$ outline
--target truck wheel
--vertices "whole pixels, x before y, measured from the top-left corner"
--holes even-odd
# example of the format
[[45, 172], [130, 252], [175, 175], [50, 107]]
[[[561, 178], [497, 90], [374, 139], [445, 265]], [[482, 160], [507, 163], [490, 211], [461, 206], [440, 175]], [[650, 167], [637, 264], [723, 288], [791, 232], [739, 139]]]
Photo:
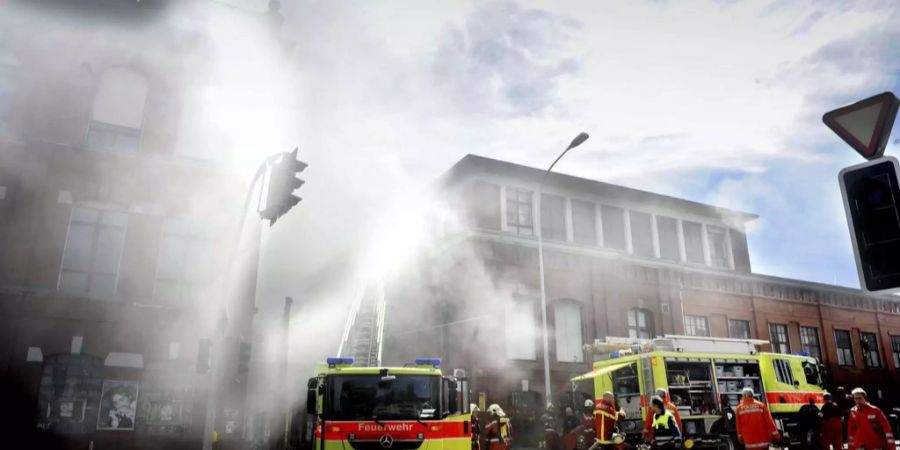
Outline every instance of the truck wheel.
[[722, 442], [718, 447], [719, 450], [736, 450], [738, 447], [735, 438], [731, 436], [724, 436]]

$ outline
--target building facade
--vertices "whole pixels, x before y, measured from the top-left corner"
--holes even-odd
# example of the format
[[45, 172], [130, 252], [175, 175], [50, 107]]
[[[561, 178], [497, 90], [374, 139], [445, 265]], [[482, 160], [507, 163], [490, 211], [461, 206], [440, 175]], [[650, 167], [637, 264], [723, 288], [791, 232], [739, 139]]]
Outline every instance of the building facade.
[[[200, 448], [211, 382], [209, 364], [225, 301], [232, 302], [231, 315], [249, 341], [255, 291], [258, 233], [237, 250], [244, 262], [233, 267], [231, 280], [223, 280], [242, 212], [247, 170], [236, 171], [228, 154], [191, 122], [192, 99], [205, 90], [215, 62], [212, 41], [203, 26], [210, 2], [183, 2], [183, 14], [168, 15], [169, 2], [6, 2], [0, 9], [0, 374], [5, 386], [21, 394], [21, 413], [67, 448]], [[231, 360], [216, 426], [222, 448], [236, 448], [247, 436], [245, 398], [249, 345], [240, 337], [223, 345], [222, 357]]]
[[[569, 378], [590, 370], [593, 356], [583, 347], [596, 339], [611, 336], [647, 338], [667, 334], [762, 339], [770, 342], [770, 351], [789, 353], [806, 352], [818, 358], [827, 368], [829, 386], [868, 387], [875, 402], [898, 402], [891, 385], [900, 380], [900, 306], [893, 297], [865, 295], [857, 290], [752, 273], [745, 230], [754, 215], [561, 174], [551, 174], [543, 187], [539, 214], [535, 196], [544, 171], [469, 154], [452, 167], [442, 180], [438, 191], [458, 221], [437, 221], [442, 243], [422, 259], [421, 277], [432, 307], [409, 308], [410, 302], [388, 314], [388, 324], [409, 309], [424, 327], [416, 341], [446, 358], [446, 366], [467, 369], [477, 397], [515, 409], [533, 409], [544, 403], [543, 357], [550, 360], [554, 404], [571, 404]], [[543, 233], [547, 300], [548, 353], [543, 352], [536, 233]], [[416, 349], [396, 358], [409, 358]]]

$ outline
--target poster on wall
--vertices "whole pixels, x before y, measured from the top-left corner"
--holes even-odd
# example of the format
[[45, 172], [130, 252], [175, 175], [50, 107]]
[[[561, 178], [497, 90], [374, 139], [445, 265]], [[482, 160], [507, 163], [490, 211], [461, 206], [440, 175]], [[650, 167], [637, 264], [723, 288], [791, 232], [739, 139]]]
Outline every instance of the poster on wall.
[[136, 408], [139, 390], [139, 382], [135, 381], [111, 380], [104, 380], [103, 384], [97, 424], [97, 430], [134, 430]]

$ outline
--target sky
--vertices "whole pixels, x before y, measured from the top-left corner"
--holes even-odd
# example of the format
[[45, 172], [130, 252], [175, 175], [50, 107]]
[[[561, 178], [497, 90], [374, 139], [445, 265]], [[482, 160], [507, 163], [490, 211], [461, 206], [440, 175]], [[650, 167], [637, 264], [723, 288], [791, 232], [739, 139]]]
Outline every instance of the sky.
[[[592, 138], [558, 163], [556, 171], [760, 214], [748, 229], [753, 272], [854, 287], [859, 284], [836, 177], [841, 168], [864, 161], [821, 124], [824, 112], [883, 91], [900, 89], [899, 3], [895, 1], [442, 1], [393, 0], [376, 2], [284, 1], [284, 35], [297, 43], [291, 58], [296, 97], [296, 140], [308, 165], [302, 203], [263, 235], [261, 296], [274, 298], [289, 293], [301, 297], [322, 273], [342, 264], [347, 255], [378, 240], [379, 231], [402, 223], [404, 205], [463, 156], [472, 153], [536, 167], [546, 167], [578, 132], [587, 131]], [[895, 135], [886, 152], [896, 154], [900, 146]]]

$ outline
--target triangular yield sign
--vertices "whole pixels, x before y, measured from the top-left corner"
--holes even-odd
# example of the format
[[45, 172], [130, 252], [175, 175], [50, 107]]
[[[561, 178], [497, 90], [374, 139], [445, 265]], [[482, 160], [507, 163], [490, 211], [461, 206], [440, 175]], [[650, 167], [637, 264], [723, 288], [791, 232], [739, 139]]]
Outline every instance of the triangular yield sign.
[[823, 116], [823, 122], [842, 139], [866, 159], [875, 159], [882, 155], [886, 146], [900, 103], [895, 95], [889, 91], [874, 96], [829, 112]]

